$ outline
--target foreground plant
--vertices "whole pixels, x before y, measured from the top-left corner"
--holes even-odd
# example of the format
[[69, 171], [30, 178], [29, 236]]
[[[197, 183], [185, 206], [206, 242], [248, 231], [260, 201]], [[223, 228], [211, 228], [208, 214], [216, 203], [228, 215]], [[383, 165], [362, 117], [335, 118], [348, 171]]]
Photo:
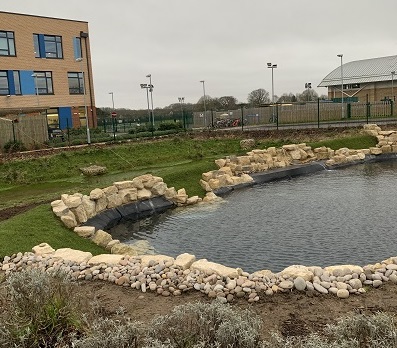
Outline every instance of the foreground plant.
[[149, 339], [146, 348], [159, 348], [163, 347], [172, 348], [205, 348], [258, 348], [260, 341], [260, 331], [262, 324], [261, 320], [253, 313], [248, 310], [239, 310], [233, 309], [229, 304], [223, 304], [218, 301], [214, 301], [211, 303], [202, 303], [198, 302], [175, 307], [171, 313], [167, 315], [158, 317], [154, 319], [149, 328], [148, 335]]
[[27, 347], [31, 348], [38, 347], [68, 347], [72, 339], [82, 334], [86, 325], [85, 318], [81, 311], [82, 305], [82, 300], [78, 295], [77, 285], [68, 280], [63, 274], [57, 273], [51, 274], [36, 270], [28, 270], [11, 274], [6, 281], [5, 293], [2, 301], [6, 307], [0, 319], [0, 347]]

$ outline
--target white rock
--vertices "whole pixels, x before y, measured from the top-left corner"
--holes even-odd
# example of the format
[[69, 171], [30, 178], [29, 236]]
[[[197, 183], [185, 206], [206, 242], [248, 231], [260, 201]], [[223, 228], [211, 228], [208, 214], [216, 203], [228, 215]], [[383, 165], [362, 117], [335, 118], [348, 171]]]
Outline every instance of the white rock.
[[31, 251], [37, 255], [51, 254], [51, 253], [55, 252], [55, 248], [54, 250], [49, 244], [45, 243], [42, 243], [38, 245], [33, 247]]
[[338, 293], [336, 294], [338, 298], [344, 299], [349, 297], [349, 295], [350, 295], [348, 290], [344, 289], [340, 289], [336, 292]]
[[305, 279], [299, 276], [300, 277], [295, 278], [294, 280], [294, 284], [295, 288], [299, 291], [304, 291], [306, 288], [306, 283]]
[[179, 266], [180, 267], [184, 270], [189, 269], [192, 264], [192, 263], [196, 261], [196, 259], [195, 255], [188, 254], [187, 252], [176, 257], [174, 264], [175, 266]]
[[223, 265], [216, 263], [210, 262], [205, 259], [200, 259], [192, 264], [191, 266], [191, 270], [197, 270], [204, 273], [205, 274], [209, 275], [215, 273], [221, 276], [232, 278], [236, 278], [240, 275], [242, 274], [242, 270], [239, 268], [235, 268], [227, 267]]

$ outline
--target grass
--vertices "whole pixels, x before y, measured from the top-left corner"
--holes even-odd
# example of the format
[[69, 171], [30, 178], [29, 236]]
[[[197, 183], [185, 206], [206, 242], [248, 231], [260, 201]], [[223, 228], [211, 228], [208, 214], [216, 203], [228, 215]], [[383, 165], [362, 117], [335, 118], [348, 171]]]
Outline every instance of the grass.
[[74, 249], [91, 252], [94, 255], [105, 253], [105, 250], [99, 247], [90, 241], [80, 237], [76, 234], [64, 226], [61, 221], [54, 216], [52, 212], [49, 204], [43, 204], [24, 213], [4, 221], [0, 223], [0, 258], [19, 252], [31, 251], [32, 247], [41, 243], [46, 242], [56, 249], [70, 247]]
[[[49, 202], [59, 198], [61, 194], [80, 192], [87, 195], [92, 189], [106, 187], [116, 181], [129, 180], [136, 176], [147, 173], [162, 177], [169, 187], [185, 188], [189, 196], [197, 195], [203, 197], [205, 193], [199, 183], [202, 173], [216, 168], [213, 160], [230, 155], [244, 154], [239, 145], [240, 139], [229, 135], [223, 138], [195, 139], [185, 136], [180, 136], [170, 139], [147, 142], [133, 142], [125, 144], [109, 146], [93, 146], [74, 151], [67, 151], [57, 154], [36, 159], [8, 161], [0, 165], [0, 209], [32, 203], [42, 203], [38, 207], [0, 223], [0, 256], [10, 255], [16, 252], [29, 250], [39, 243], [46, 242], [55, 248], [68, 247], [92, 252], [94, 254], [105, 252], [92, 243], [79, 237], [64, 227], [51, 211]], [[355, 149], [372, 147], [376, 144], [376, 139], [370, 136], [361, 134], [357, 131], [325, 130], [312, 136], [310, 133], [293, 131], [290, 135], [282, 133], [282, 137], [264, 132], [260, 137], [255, 133], [257, 148], [279, 147], [288, 143], [306, 142], [313, 147], [326, 146], [336, 149], [346, 147]], [[96, 177], [84, 177], [79, 168], [92, 164], [106, 166], [108, 171], [105, 175]]]

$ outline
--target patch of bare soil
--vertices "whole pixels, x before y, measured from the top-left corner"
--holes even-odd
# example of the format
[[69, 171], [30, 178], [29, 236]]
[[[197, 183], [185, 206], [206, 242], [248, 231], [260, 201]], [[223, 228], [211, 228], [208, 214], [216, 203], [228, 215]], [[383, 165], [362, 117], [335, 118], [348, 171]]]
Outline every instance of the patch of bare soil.
[[16, 206], [7, 208], [0, 210], [0, 221], [3, 221], [8, 219], [12, 217], [25, 212], [35, 207], [42, 203], [32, 203], [32, 204], [20, 206]]
[[[364, 295], [352, 295], [347, 299], [339, 299], [334, 295], [323, 295], [316, 293], [302, 293], [295, 291], [284, 293], [279, 293], [272, 296], [261, 295], [259, 302], [252, 304], [243, 299], [239, 299], [230, 305], [243, 309], [249, 308], [261, 317], [263, 324], [262, 338], [269, 337], [271, 330], [277, 330], [285, 336], [304, 336], [311, 332], [321, 332], [326, 324], [335, 323], [339, 318], [344, 317], [351, 313], [360, 314], [372, 314], [376, 312], [383, 312], [395, 315], [397, 307], [397, 285], [390, 283], [384, 283], [381, 288], [368, 290]], [[180, 296], [165, 297], [154, 293], [143, 293], [137, 290], [126, 287], [118, 286], [111, 283], [98, 281], [85, 281], [80, 283], [81, 291], [91, 300], [96, 299], [100, 306], [100, 312], [107, 317], [118, 319], [122, 315], [147, 324], [154, 316], [168, 314], [175, 306], [197, 301], [207, 302], [212, 301], [205, 295], [196, 291], [184, 293]]]

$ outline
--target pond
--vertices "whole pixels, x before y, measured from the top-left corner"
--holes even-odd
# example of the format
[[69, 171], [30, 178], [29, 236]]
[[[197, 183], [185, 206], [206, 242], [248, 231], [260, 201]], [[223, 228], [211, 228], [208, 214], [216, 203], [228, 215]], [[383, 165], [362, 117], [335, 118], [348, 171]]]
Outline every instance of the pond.
[[142, 239], [147, 240], [157, 253], [169, 255], [174, 257], [185, 252], [194, 254], [197, 259], [203, 258], [232, 267], [239, 267], [248, 272], [267, 269], [277, 272], [291, 265], [324, 266], [340, 264], [356, 264], [361, 266], [380, 261], [391, 256], [397, 256], [396, 212], [397, 208], [397, 161], [369, 163], [352, 166], [347, 168], [320, 172], [287, 180], [277, 181], [235, 191], [224, 198], [224, 202], [210, 205], [198, 205], [181, 209], [174, 209], [134, 222], [130, 220], [109, 230], [113, 237], [127, 243], [132, 243]]

